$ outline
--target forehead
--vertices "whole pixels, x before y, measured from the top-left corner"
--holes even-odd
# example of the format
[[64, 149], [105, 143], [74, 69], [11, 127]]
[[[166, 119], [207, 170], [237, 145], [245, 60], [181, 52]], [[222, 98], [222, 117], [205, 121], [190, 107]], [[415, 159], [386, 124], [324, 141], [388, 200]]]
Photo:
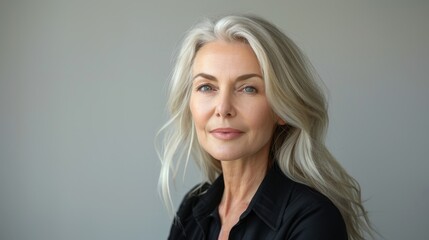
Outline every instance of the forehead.
[[260, 74], [261, 72], [260, 66], [257, 58], [253, 50], [249, 44], [237, 41], [232, 42], [220, 41], [220, 40], [205, 44], [197, 51], [193, 65], [193, 73], [196, 74], [200, 72], [211, 71], [218, 72], [218, 71], [234, 73], [235, 72], [246, 73], [250, 72]]

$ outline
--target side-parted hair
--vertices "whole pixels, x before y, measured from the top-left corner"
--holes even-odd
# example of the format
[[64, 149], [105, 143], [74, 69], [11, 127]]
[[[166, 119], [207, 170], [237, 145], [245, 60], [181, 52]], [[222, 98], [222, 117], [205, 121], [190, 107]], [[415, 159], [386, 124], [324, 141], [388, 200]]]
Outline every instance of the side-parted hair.
[[364, 239], [366, 233], [372, 236], [372, 228], [366, 211], [362, 203], [360, 185], [344, 170], [327, 149], [324, 142], [326, 130], [328, 125], [327, 104], [323, 93], [316, 82], [317, 76], [314, 72], [309, 62], [297, 46], [275, 26], [265, 20], [255, 16], [227, 16], [216, 20], [205, 20], [189, 31], [185, 39], [178, 55], [171, 79], [169, 93], [168, 106], [171, 117], [159, 132], [163, 134], [163, 141], [159, 156], [162, 164], [159, 180], [159, 189], [169, 212], [173, 212], [169, 184], [171, 175], [174, 180], [183, 159], [185, 163], [185, 169], [191, 155], [201, 170], [206, 181], [212, 183], [221, 172], [221, 165], [203, 149], [198, 142], [189, 106], [192, 84], [192, 78], [191, 73], [194, 59], [197, 52], [203, 45], [213, 41], [242, 42], [249, 44], [258, 59], [264, 79], [267, 99], [274, 112], [285, 121], [286, 125], [277, 126], [274, 133], [270, 151], [270, 158], [277, 162], [283, 172], [291, 179], [315, 189], [330, 199], [340, 211], [346, 224], [348, 235], [351, 240]]

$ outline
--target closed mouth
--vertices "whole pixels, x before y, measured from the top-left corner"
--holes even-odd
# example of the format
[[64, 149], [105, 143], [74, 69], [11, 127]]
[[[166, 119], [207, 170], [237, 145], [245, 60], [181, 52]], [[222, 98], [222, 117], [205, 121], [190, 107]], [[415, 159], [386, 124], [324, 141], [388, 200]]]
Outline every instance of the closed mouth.
[[210, 132], [215, 138], [223, 140], [231, 140], [240, 137], [244, 132], [237, 129], [231, 128], [218, 128], [210, 131]]

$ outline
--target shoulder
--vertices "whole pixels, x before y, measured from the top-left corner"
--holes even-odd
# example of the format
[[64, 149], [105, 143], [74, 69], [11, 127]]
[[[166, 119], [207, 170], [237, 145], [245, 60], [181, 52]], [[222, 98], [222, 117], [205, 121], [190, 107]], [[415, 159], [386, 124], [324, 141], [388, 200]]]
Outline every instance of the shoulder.
[[301, 210], [319, 209], [324, 209], [332, 211], [334, 213], [340, 214], [339, 211], [329, 198], [312, 188], [300, 183], [294, 181], [289, 201], [289, 207], [292, 207]]
[[190, 190], [186, 193], [181, 203], [177, 212], [177, 217], [183, 219], [191, 215], [192, 214], [192, 210], [203, 194], [207, 191], [211, 184], [207, 183], [200, 183], [195, 186]]
[[[295, 182], [294, 182], [288, 205], [286, 208], [284, 215], [284, 220], [293, 226], [291, 234], [294, 239], [347, 239], [347, 233], [345, 224], [342, 216], [338, 208], [334, 205], [330, 199], [313, 189], [305, 185]], [[292, 218], [294, 222], [290, 222]]]
[[343, 240], [347, 239], [347, 233], [344, 221], [340, 212], [330, 199], [312, 188], [303, 184], [294, 181], [281, 170], [278, 165], [274, 165], [269, 171], [257, 192], [254, 199], [252, 207], [258, 218], [273, 230], [276, 231], [276, 235], [283, 239], [305, 240], [309, 239], [316, 240], [323, 240], [327, 239], [334, 240]]
[[167, 239], [187, 239], [190, 225], [192, 227], [196, 225], [195, 219], [193, 217], [193, 210], [194, 206], [198, 203], [201, 197], [207, 190], [211, 186], [207, 183], [202, 183], [195, 186], [186, 194], [181, 203], [179, 207], [170, 229], [169, 238]]

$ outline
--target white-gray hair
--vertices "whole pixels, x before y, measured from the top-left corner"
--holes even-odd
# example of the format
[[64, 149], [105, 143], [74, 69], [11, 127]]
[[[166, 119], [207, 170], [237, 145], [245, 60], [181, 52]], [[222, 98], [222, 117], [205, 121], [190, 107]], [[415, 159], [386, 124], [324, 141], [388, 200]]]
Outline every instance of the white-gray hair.
[[271, 158], [277, 162], [283, 172], [293, 180], [302, 183], [315, 189], [330, 199], [340, 211], [346, 224], [348, 235], [351, 240], [364, 239], [365, 234], [372, 236], [372, 228], [361, 199], [361, 193], [359, 185], [340, 165], [325, 147], [325, 134], [328, 124], [327, 105], [322, 91], [316, 82], [317, 77], [307, 59], [296, 45], [276, 27], [265, 20], [255, 16], [227, 16], [216, 20], [205, 20], [189, 31], [178, 54], [175, 67], [171, 78], [168, 103], [171, 118], [160, 131], [164, 133], [160, 157], [162, 164], [159, 181], [159, 189], [169, 212], [173, 212], [169, 186], [170, 176], [175, 177], [181, 161], [185, 159], [185, 166], [191, 155], [204, 174], [205, 180], [212, 183], [221, 172], [219, 161], [215, 161], [209, 154], [202, 149], [195, 137], [195, 131], [189, 106], [192, 82], [191, 73], [194, 58], [198, 50], [206, 43], [218, 40], [229, 41], [241, 41], [250, 45], [258, 59], [265, 83], [266, 95], [274, 112], [288, 124], [276, 127], [271, 148]]

